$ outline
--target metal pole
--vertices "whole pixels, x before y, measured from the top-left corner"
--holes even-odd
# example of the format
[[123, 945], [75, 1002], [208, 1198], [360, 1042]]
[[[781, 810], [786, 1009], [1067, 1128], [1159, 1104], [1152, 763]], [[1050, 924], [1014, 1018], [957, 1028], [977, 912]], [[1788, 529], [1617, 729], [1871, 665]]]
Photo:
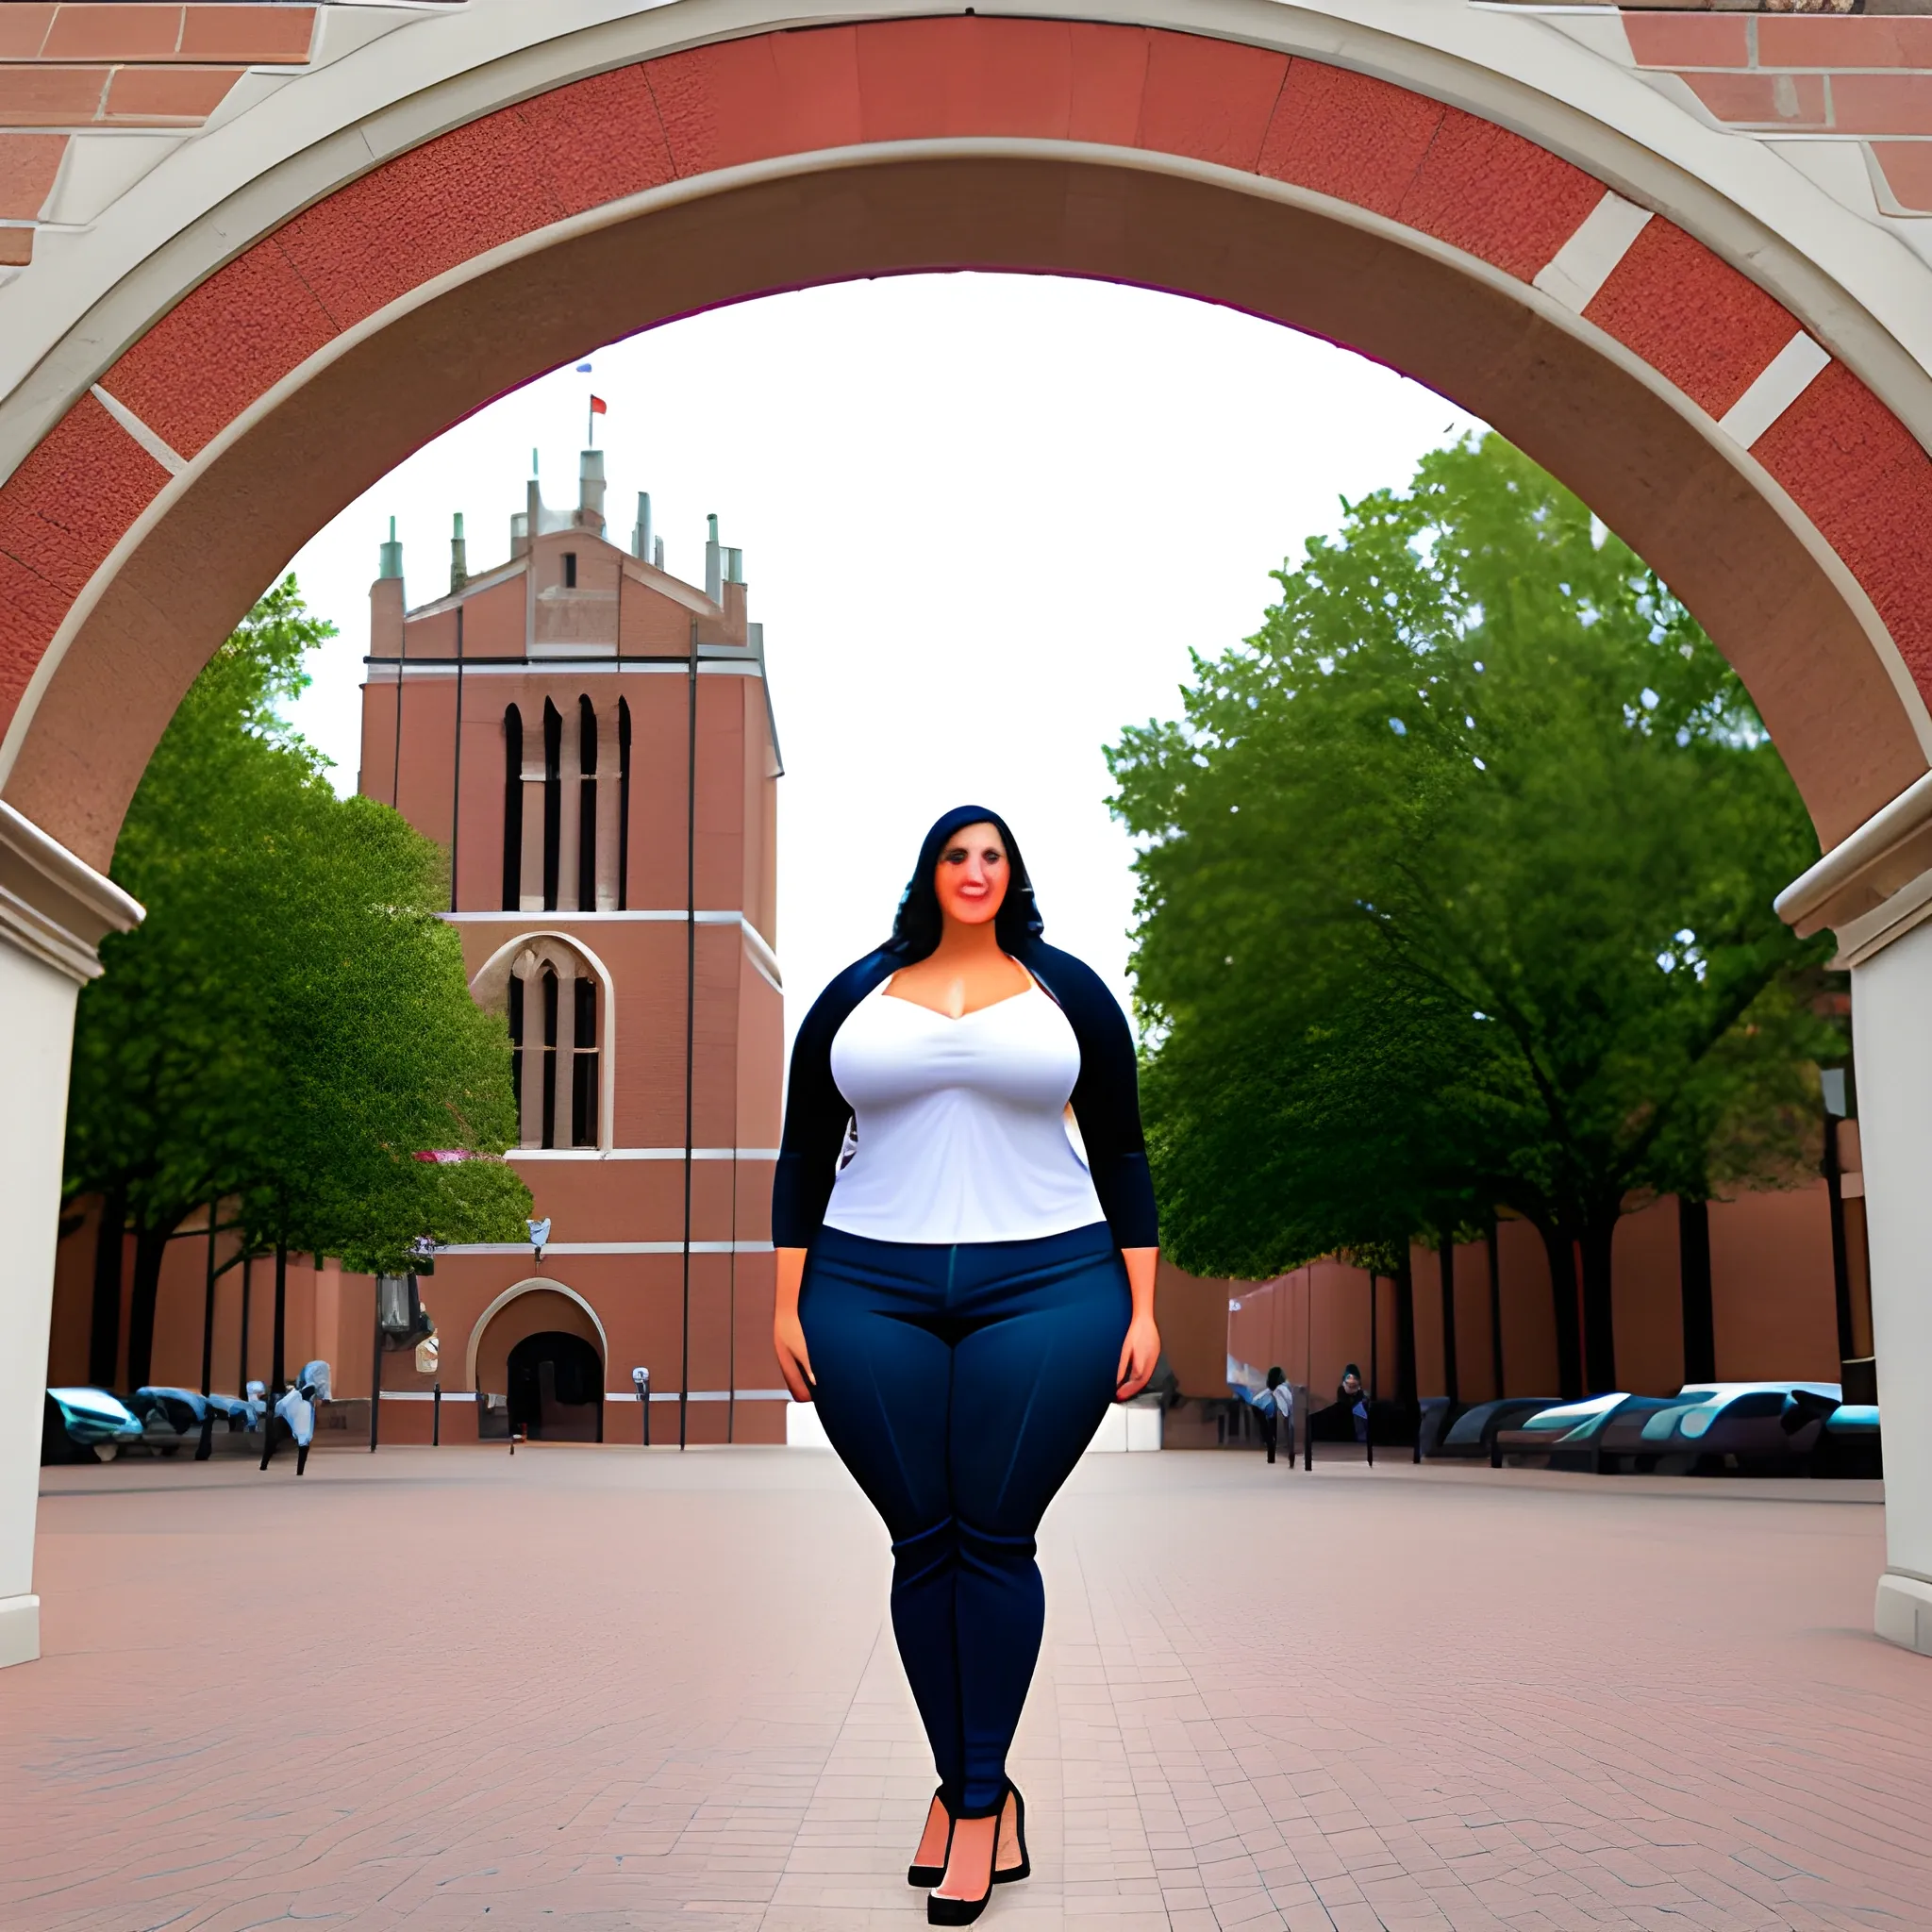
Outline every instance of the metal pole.
[[433, 1398], [432, 1420], [432, 1446], [440, 1446], [440, 1421], [442, 1394], [440, 1380], [433, 1383], [432, 1393]]
[[733, 1146], [731, 1167], [732, 1180], [730, 1226], [734, 1236], [733, 1252], [727, 1257], [727, 1333], [726, 1443], [735, 1444], [736, 1367], [736, 1271], [735, 1232], [738, 1224], [737, 1205], [738, 1160], [737, 1154], [737, 1115], [734, 1108], [732, 1122]]
[[693, 1137], [695, 918], [695, 763], [697, 741], [698, 625], [695, 617], [691, 622], [688, 667], [686, 985], [684, 1100], [681, 1359], [678, 1407], [680, 1451], [687, 1447], [691, 1342], [691, 1277]]
[[457, 662], [453, 751], [452, 832], [451, 842], [451, 912], [458, 910], [458, 869], [459, 853], [461, 739], [464, 656], [464, 606], [459, 603], [456, 612]]
[[1379, 1391], [1379, 1331], [1378, 1309], [1378, 1274], [1373, 1268], [1369, 1273], [1371, 1328], [1371, 1371], [1369, 1390], [1371, 1403], [1377, 1399]]
[[1368, 1465], [1374, 1467], [1374, 1417], [1378, 1383], [1378, 1321], [1377, 1299], [1378, 1276], [1373, 1268], [1369, 1273], [1371, 1331], [1371, 1373], [1365, 1394], [1366, 1424], [1365, 1439]]
[[392, 760], [392, 809], [399, 809], [400, 748], [404, 674], [407, 658], [407, 619], [400, 637], [394, 720], [394, 747]]
[[1308, 1386], [1311, 1391], [1313, 1386], [1312, 1362], [1312, 1268], [1304, 1269], [1305, 1318], [1305, 1375]]
[[247, 1365], [252, 1307], [252, 1268], [255, 1256], [251, 1253], [244, 1257], [242, 1274], [242, 1297], [240, 1330], [239, 1393], [245, 1401], [247, 1394]]
[[1438, 1238], [1439, 1283], [1441, 1300], [1443, 1341], [1445, 1394], [1452, 1412], [1459, 1407], [1459, 1352], [1457, 1335], [1455, 1275], [1455, 1244], [1453, 1233], [1443, 1232]]
[[1840, 1361], [1852, 1360], [1856, 1347], [1848, 1259], [1837, 1117], [1827, 1108], [1824, 1115], [1824, 1173], [1827, 1187], [1837, 1328]]
[[278, 1235], [275, 1253], [275, 1301], [274, 1305], [271, 1398], [277, 1401], [287, 1389], [285, 1367], [286, 1334], [287, 1244], [285, 1235]]
[[1496, 1218], [1492, 1211], [1487, 1224], [1487, 1241], [1491, 1332], [1491, 1362], [1494, 1398], [1501, 1400], [1507, 1393], [1501, 1292], [1499, 1245]]
[[211, 1456], [213, 1411], [207, 1399], [211, 1393], [213, 1335], [216, 1284], [215, 1245], [218, 1203], [211, 1198], [208, 1208], [208, 1241], [203, 1343], [200, 1386], [204, 1406], [195, 1460], [208, 1459]]
[[382, 1348], [381, 1306], [381, 1278], [378, 1274], [373, 1277], [375, 1285], [372, 1340], [372, 1372], [370, 1404], [370, 1429], [369, 1451], [375, 1453], [379, 1443], [379, 1407]]

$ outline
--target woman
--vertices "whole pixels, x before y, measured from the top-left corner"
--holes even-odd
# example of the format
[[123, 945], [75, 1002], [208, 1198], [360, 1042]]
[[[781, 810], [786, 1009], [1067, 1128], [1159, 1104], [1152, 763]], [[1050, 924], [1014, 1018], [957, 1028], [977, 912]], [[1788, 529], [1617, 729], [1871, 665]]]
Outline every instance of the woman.
[[1369, 1407], [1368, 1396], [1356, 1363], [1350, 1362], [1345, 1365], [1343, 1375], [1338, 1388], [1337, 1405], [1344, 1410], [1352, 1420], [1357, 1441], [1367, 1442], [1369, 1427]]
[[1267, 1371], [1264, 1388], [1250, 1396], [1251, 1405], [1257, 1411], [1261, 1437], [1269, 1465], [1275, 1462], [1280, 1424], [1285, 1420], [1289, 1425], [1289, 1447], [1291, 1462], [1294, 1452], [1293, 1419], [1293, 1390], [1286, 1381], [1284, 1371], [1277, 1364]]
[[983, 1911], [993, 1884], [1027, 1876], [1024, 1806], [1005, 1761], [1038, 1657], [1044, 1607], [1033, 1540], [1040, 1519], [1114, 1402], [1146, 1387], [1160, 1350], [1153, 1312], [1158, 1228], [1139, 1117], [1133, 1039], [1120, 1008], [1089, 967], [1045, 943], [1023, 858], [1004, 821], [980, 807], [949, 811], [928, 832], [889, 941], [840, 974], [809, 1010], [795, 1041], [772, 1214], [777, 1257], [775, 1352], [793, 1397], [816, 1402], [828, 1438], [884, 1520], [893, 1542], [893, 1630], [940, 1776], [908, 1882], [930, 1888], [928, 1923], [966, 1925]]

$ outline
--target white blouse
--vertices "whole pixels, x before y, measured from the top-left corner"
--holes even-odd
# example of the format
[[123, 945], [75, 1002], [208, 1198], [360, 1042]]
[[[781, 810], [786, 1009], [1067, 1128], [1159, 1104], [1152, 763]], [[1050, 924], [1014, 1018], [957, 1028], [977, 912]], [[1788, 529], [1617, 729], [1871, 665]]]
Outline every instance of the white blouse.
[[956, 1020], [879, 988], [858, 1004], [837, 1031], [829, 1055], [836, 1087], [855, 1109], [856, 1150], [837, 1176], [824, 1224], [874, 1239], [921, 1243], [950, 1243], [1032, 1239], [1090, 1225], [1105, 1219], [1090, 1174], [1068, 1131], [1064, 1110], [1080, 1073], [1080, 1051], [1071, 1024], [1055, 1001], [1037, 986]]

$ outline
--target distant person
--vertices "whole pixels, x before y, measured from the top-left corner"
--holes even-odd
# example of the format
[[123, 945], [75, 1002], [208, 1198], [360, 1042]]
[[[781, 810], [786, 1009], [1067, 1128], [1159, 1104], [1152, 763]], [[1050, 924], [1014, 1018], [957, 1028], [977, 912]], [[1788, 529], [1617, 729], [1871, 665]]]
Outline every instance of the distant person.
[[1368, 1441], [1369, 1421], [1369, 1395], [1362, 1382], [1357, 1364], [1347, 1363], [1337, 1393], [1337, 1403], [1352, 1417], [1356, 1440], [1364, 1443]]
[[1291, 1457], [1293, 1452], [1293, 1392], [1279, 1366], [1272, 1366], [1267, 1373], [1265, 1388], [1251, 1394], [1250, 1400], [1257, 1412], [1263, 1444], [1270, 1465], [1275, 1462], [1280, 1425], [1284, 1420], [1289, 1424], [1289, 1446]]

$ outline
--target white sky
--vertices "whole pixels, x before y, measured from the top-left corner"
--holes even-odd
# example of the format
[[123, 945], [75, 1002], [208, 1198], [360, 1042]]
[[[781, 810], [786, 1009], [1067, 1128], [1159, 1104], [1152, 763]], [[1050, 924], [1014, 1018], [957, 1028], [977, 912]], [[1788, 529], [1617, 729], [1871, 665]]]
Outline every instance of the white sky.
[[1190, 647], [1215, 652], [1255, 631], [1274, 591], [1267, 573], [1340, 521], [1339, 498], [1406, 481], [1422, 453], [1473, 425], [1473, 419], [1410, 380], [1278, 325], [1175, 296], [1044, 277], [955, 275], [880, 280], [782, 295], [671, 324], [595, 354], [591, 377], [565, 369], [493, 404], [411, 458], [321, 532], [292, 562], [311, 607], [340, 626], [293, 717], [354, 788], [368, 589], [390, 515], [396, 517], [412, 606], [445, 590], [451, 512], [465, 512], [472, 574], [504, 558], [535, 445], [548, 503], [574, 504], [588, 391], [604, 396], [610, 535], [627, 543], [638, 489], [650, 489], [670, 571], [702, 584], [706, 512], [719, 513], [723, 541], [743, 547], [753, 617], [763, 621], [782, 750], [779, 942], [791, 1024], [833, 972], [883, 938], [924, 827], [948, 806], [974, 801], [1004, 812], [1024, 845], [1052, 941], [1088, 959], [1126, 1001], [1131, 849], [1103, 803], [1110, 787], [1100, 749], [1126, 724], [1176, 713]]

